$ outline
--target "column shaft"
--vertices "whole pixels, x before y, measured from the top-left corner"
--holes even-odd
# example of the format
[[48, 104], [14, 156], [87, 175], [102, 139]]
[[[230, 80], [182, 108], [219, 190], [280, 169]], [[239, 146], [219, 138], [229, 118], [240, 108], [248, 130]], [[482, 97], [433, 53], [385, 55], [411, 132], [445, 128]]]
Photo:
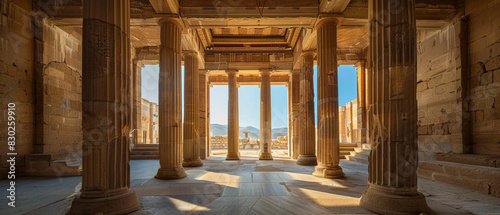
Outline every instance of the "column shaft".
[[154, 137], [154, 105], [151, 103], [149, 107], [149, 129], [148, 133], [150, 140], [149, 138], [149, 143], [156, 143]]
[[416, 39], [415, 2], [403, 0], [382, 0], [369, 3], [369, 20], [370, 34], [369, 65], [372, 70], [373, 78], [371, 87], [372, 109], [370, 117], [370, 132], [372, 148], [369, 159], [369, 186], [362, 195], [361, 206], [378, 213], [385, 214], [417, 214], [429, 212], [424, 196], [417, 191], [417, 176], [416, 171], [418, 163], [417, 125], [416, 76], [417, 72], [416, 65]]
[[337, 62], [337, 20], [334, 18], [326, 18], [317, 25], [318, 59], [318, 116], [317, 155], [318, 164], [315, 168], [313, 175], [318, 177], [331, 178], [339, 178], [344, 176], [342, 169], [339, 165], [339, 138], [338, 99], [338, 85]]
[[339, 143], [346, 142], [346, 119], [345, 121], [346, 113], [346, 107], [344, 106], [340, 106], [339, 109]]
[[261, 121], [260, 126], [260, 149], [259, 160], [272, 160], [271, 141], [272, 141], [271, 112], [271, 92], [270, 79], [271, 71], [261, 71], [261, 85], [260, 108]]
[[[140, 209], [140, 204], [134, 190], [130, 189], [129, 150], [129, 135], [131, 123], [132, 97], [132, 76], [130, 52], [129, 0], [121, 1], [104, 0], [100, 1], [84, 1], [83, 29], [82, 78], [83, 137], [84, 141], [82, 155], [83, 175], [81, 193], [74, 199], [69, 214], [78, 214], [117, 213], [124, 214]], [[112, 38], [106, 35], [114, 35]]]
[[296, 159], [299, 157], [300, 153], [301, 138], [300, 133], [301, 129], [301, 124], [300, 89], [300, 76], [301, 74], [299, 69], [292, 71], [291, 90], [291, 103], [292, 108], [291, 112], [292, 120], [292, 139], [291, 137], [293, 152], [292, 150], [291, 157], [292, 159]]
[[313, 166], [317, 164], [315, 152], [316, 143], [315, 130], [314, 98], [313, 77], [314, 70], [313, 69], [313, 53], [307, 53], [300, 57], [302, 62], [301, 68], [300, 89], [300, 120], [300, 139], [301, 137], [300, 146], [300, 154], [297, 160], [297, 165], [311, 165]]
[[366, 93], [365, 95], [366, 90], [365, 79], [366, 75], [365, 62], [364, 60], [361, 60], [355, 65], [357, 69], [357, 84], [358, 82], [357, 89], [358, 87], [357, 104], [358, 108], [357, 113], [357, 120], [358, 134], [357, 134], [359, 142], [358, 144], [361, 144], [366, 143], [367, 120], [366, 113]]
[[182, 178], [187, 176], [182, 166], [183, 158], [182, 121], [181, 66], [181, 36], [182, 26], [177, 20], [170, 18], [162, 18], [159, 23], [161, 29], [160, 42], [161, 40], [160, 51], [159, 93], [159, 139], [160, 167], [155, 177], [159, 179], [175, 179]]
[[184, 68], [184, 109], [183, 138], [184, 141], [183, 146], [183, 152], [184, 158], [183, 167], [195, 167], [202, 166], [203, 164], [200, 158], [200, 151], [199, 118], [200, 111], [199, 106], [199, 81], [198, 60], [196, 54], [192, 53], [187, 53], [184, 58], [185, 65]]
[[239, 116], [238, 97], [237, 74], [237, 70], [227, 70], [228, 78], [228, 91], [229, 95], [228, 100], [228, 151], [227, 155], [226, 160], [240, 160], [239, 145]]
[[132, 125], [132, 129], [136, 129], [137, 130], [133, 132], [134, 138], [135, 143], [143, 143], [143, 135], [141, 123], [141, 70], [142, 64], [136, 60], [133, 60], [133, 66], [132, 64], [133, 72], [133, 80], [132, 84], [133, 92], [132, 99], [133, 97]]
[[[207, 118], [206, 122], [207, 134], [207, 144], [206, 157], [210, 157], [211, 152], [210, 141], [210, 104], [210, 87], [211, 87], [209, 83], [206, 84], [207, 98], [206, 104], [207, 110]], [[208, 80], [208, 77], [207, 78]]]
[[199, 69], [199, 74], [199, 125], [198, 130], [199, 128], [199, 146], [200, 152], [199, 152], [201, 160], [202, 159], [206, 159], [207, 155], [206, 151], [207, 151], [207, 125], [207, 87], [206, 70]]

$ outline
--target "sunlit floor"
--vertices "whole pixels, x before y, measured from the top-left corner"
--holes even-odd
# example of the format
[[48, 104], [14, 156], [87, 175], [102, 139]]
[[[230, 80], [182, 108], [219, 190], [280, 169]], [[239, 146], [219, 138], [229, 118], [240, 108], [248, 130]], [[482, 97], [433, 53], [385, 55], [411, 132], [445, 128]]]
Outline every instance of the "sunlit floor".
[[[340, 161], [347, 177], [335, 180], [318, 178], [311, 175], [315, 167], [299, 166], [284, 156], [275, 156], [274, 161], [259, 161], [256, 155], [243, 155], [241, 161], [226, 161], [224, 155], [216, 155], [204, 161], [204, 166], [195, 168], [186, 168], [189, 177], [177, 180], [159, 180], [153, 178], [159, 166], [158, 160], [134, 160], [130, 161], [131, 171], [131, 185], [139, 197], [143, 208], [131, 214], [224, 214], [232, 215], [245, 214], [301, 214], [373, 214], [358, 205], [363, 190], [367, 187], [367, 165], [349, 161]], [[17, 180], [17, 193], [16, 208], [7, 207], [6, 197], [1, 199], [0, 214], [49, 214], [64, 214], [68, 211], [74, 196], [80, 188], [81, 176], [51, 179], [29, 178]], [[427, 198], [427, 202], [436, 214], [500, 214], [500, 198], [480, 194], [442, 183], [419, 179], [419, 189]], [[1, 188], [7, 187], [7, 181], [0, 181]]]

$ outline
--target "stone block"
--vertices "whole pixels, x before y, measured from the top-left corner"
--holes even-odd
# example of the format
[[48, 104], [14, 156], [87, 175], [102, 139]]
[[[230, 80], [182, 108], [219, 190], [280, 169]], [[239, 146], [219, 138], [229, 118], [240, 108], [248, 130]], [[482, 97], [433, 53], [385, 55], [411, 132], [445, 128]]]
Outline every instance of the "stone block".
[[493, 73], [491, 72], [488, 72], [481, 74], [480, 83], [482, 85], [487, 85], [491, 83], [492, 83], [493, 79]]

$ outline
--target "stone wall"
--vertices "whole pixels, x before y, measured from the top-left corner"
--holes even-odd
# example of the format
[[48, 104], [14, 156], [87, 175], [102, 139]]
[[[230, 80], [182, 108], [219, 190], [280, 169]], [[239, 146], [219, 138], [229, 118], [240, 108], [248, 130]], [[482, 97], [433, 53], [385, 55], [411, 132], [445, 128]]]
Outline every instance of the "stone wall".
[[493, 0], [481, 0], [479, 5], [476, 1], [466, 1], [465, 12], [468, 16], [468, 36], [469, 80], [469, 95], [470, 97], [469, 108], [471, 116], [471, 136], [472, 152], [476, 154], [481, 154], [500, 155], [500, 18], [499, 14], [500, 8], [500, 2]]
[[452, 23], [438, 31], [431, 32], [424, 30], [418, 30], [417, 81], [418, 125], [419, 160], [429, 160], [433, 158], [435, 152], [451, 153], [449, 152], [463, 153], [467, 144], [467, 111], [463, 108], [465, 96], [463, 91], [467, 88], [464, 75], [466, 71], [462, 65], [463, 53], [463, 45], [461, 42], [461, 34], [464, 30], [465, 22], [461, 19], [457, 18]]
[[419, 160], [429, 160], [433, 158], [435, 152], [452, 153], [466, 153], [500, 155], [500, 32], [500, 19], [497, 14], [500, 9], [500, 3], [496, 1], [481, 0], [481, 5], [474, 1], [466, 1], [465, 14], [453, 19], [451, 23], [438, 31], [418, 30], [418, 55], [417, 90], [418, 110]]
[[35, 44], [35, 66], [36, 82], [35, 86], [36, 104], [36, 128], [35, 133], [36, 139], [35, 144], [34, 153], [39, 154], [76, 152], [81, 150], [83, 138], [82, 127], [82, 48], [81, 39], [65, 32], [57, 27], [45, 18], [36, 21]]
[[0, 3], [0, 92], [0, 110], [1, 114], [0, 121], [0, 140], [3, 144], [0, 148], [0, 178], [5, 178], [8, 166], [6, 155], [8, 151], [7, 144], [7, 105], [12, 102], [16, 104], [16, 117], [15, 121], [16, 129], [16, 146], [15, 150], [20, 156], [16, 156], [16, 174], [24, 170], [24, 157], [21, 155], [33, 153], [33, 144], [35, 137], [34, 117], [35, 109], [35, 85], [34, 62], [33, 58], [34, 44], [32, 27], [31, 6], [31, 1], [27, 0], [21, 1], [14, 1], [1, 0]]

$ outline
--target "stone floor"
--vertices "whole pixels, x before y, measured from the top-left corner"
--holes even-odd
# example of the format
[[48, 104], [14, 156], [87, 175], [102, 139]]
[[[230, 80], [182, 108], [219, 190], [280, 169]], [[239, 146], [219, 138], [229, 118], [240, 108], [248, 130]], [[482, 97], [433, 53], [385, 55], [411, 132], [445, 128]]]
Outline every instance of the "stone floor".
[[[318, 178], [311, 175], [314, 168], [296, 165], [294, 161], [284, 157], [275, 157], [275, 161], [259, 161], [255, 155], [246, 155], [239, 161], [226, 161], [223, 156], [214, 156], [204, 161], [204, 167], [187, 168], [188, 178], [166, 181], [153, 178], [159, 166], [158, 160], [131, 160], [131, 185], [137, 193], [142, 205], [142, 209], [131, 214], [135, 215], [152, 214], [226, 214], [230, 215], [245, 214], [297, 214], [301, 215], [312, 214], [373, 214], [359, 206], [359, 199], [363, 191], [367, 186], [367, 165], [345, 160], [340, 161], [347, 177], [335, 180]], [[81, 177], [67, 177], [54, 179], [26, 178], [16, 180], [16, 208], [7, 207], [7, 198], [1, 198], [0, 214], [63, 214], [67, 212], [76, 193], [80, 188]], [[480, 194], [445, 184], [419, 178], [419, 189], [427, 198], [427, 202], [436, 214], [500, 214], [500, 198]], [[0, 180], [1, 188], [6, 188], [9, 182]]]

